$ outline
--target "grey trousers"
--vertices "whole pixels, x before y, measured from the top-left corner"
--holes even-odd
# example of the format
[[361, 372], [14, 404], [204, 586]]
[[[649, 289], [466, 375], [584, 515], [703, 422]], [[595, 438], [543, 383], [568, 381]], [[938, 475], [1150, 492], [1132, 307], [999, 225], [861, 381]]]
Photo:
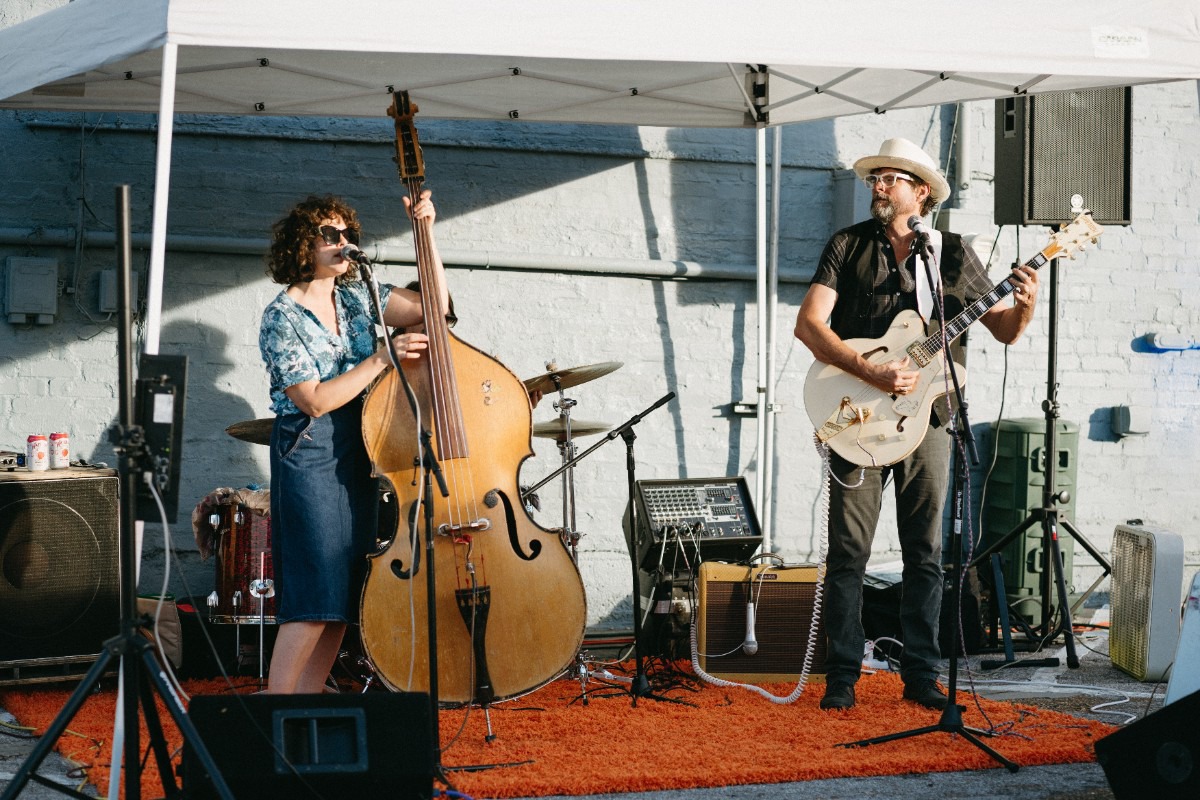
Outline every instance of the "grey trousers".
[[[908, 458], [887, 467], [866, 469], [862, 486], [847, 489], [833, 479], [830, 489], [830, 513], [824, 619], [828, 640], [826, 667], [827, 683], [854, 683], [860, 675], [865, 638], [861, 614], [864, 577], [883, 500], [883, 491], [889, 476], [893, 483], [903, 564], [900, 617], [902, 636], [901, 677], [906, 683], [936, 677], [939, 657], [938, 630], [942, 594], [942, 517], [949, 477], [950, 437], [944, 427], [931, 428], [920, 446]], [[860, 467], [831, 453], [830, 466], [835, 477], [851, 487], [858, 482]]]

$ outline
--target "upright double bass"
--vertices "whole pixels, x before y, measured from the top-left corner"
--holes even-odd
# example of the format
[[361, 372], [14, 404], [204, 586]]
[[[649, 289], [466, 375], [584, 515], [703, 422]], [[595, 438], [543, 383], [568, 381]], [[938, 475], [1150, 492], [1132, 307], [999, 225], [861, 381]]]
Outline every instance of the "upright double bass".
[[[581, 645], [586, 619], [586, 602], [579, 572], [559, 536], [530, 520], [521, 501], [517, 481], [520, 464], [532, 455], [530, 404], [523, 383], [501, 363], [450, 334], [441, 302], [443, 277], [436, 267], [429, 220], [412, 221], [428, 348], [419, 360], [405, 360], [401, 366], [418, 399], [420, 421], [415, 419], [395, 369], [388, 369], [368, 392], [363, 411], [363, 437], [376, 474], [390, 483], [398, 502], [398, 530], [388, 546], [370, 557], [361, 603], [361, 633], [364, 649], [382, 682], [395, 691], [428, 691], [431, 682], [422, 503], [433, 502], [435, 593], [437, 699], [444, 704], [488, 703], [521, 695], [547, 683], [571, 665]], [[419, 199], [425, 174], [408, 93], [396, 92], [389, 113], [395, 121], [398, 170], [414, 206]], [[419, 426], [432, 430], [432, 449], [441, 466], [449, 492], [447, 499], [436, 490], [421, 498]]]

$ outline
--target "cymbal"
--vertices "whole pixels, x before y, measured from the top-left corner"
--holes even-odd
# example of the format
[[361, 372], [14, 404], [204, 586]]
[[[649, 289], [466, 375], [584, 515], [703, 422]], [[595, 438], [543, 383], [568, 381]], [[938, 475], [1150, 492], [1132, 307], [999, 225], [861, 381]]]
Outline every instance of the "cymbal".
[[275, 418], [268, 418], [249, 420], [235, 423], [226, 428], [225, 432], [235, 438], [249, 443], [266, 445], [270, 443], [271, 434]]
[[[562, 417], [551, 421], [535, 423], [533, 427], [533, 435], [538, 437], [556, 439], [561, 441], [566, 439], [566, 428]], [[592, 435], [608, 431], [612, 427], [609, 423], [572, 419], [571, 424], [571, 433], [573, 437]]]
[[[523, 381], [528, 391], [539, 391], [546, 394], [558, 391], [559, 387], [564, 388], [569, 388], [603, 376], [618, 369], [623, 366], [623, 362], [604, 362], [595, 364], [558, 370], [554, 364], [546, 365], [550, 371], [541, 375]], [[557, 377], [558, 385], [554, 382]]]

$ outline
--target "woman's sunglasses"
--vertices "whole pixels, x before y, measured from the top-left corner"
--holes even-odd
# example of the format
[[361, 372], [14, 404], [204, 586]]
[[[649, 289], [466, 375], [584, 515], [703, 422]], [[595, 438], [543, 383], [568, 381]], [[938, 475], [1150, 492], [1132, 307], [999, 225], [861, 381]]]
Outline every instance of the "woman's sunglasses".
[[349, 244], [359, 245], [359, 236], [358, 232], [351, 228], [340, 229], [330, 225], [324, 225], [319, 227], [319, 234], [323, 242], [328, 245], [334, 245], [338, 244], [343, 236]]

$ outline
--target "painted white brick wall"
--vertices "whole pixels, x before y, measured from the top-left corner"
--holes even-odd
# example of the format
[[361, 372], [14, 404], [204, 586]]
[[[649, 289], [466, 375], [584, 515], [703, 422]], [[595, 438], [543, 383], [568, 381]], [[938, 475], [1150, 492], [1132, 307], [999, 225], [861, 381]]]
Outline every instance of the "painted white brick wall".
[[[1099, 245], [1061, 267], [1058, 392], [1062, 418], [1080, 425], [1077, 527], [1104, 552], [1115, 524], [1136, 516], [1185, 535], [1191, 573], [1200, 561], [1200, 513], [1192, 484], [1200, 438], [1200, 351], [1153, 354], [1138, 347], [1140, 336], [1158, 331], [1200, 336], [1200, 196], [1200, 131], [1195, 83], [1135, 88], [1133, 225], [1108, 229]], [[753, 263], [753, 138], [749, 132], [448, 124], [424, 125], [429, 182], [439, 205], [438, 240], [445, 249], [608, 257]], [[579, 418], [618, 424], [670, 390], [679, 398], [638, 425], [638, 478], [746, 475], [752, 486], [758, 464], [754, 421], [731, 417], [728, 405], [755, 397], [755, 292], [753, 282], [652, 279], [589, 274], [452, 268], [449, 277], [460, 319], [457, 335], [501, 359], [522, 379], [544, 372], [547, 359], [566, 367], [613, 359], [626, 362], [622, 370], [571, 391]], [[309, 191], [342, 193], [359, 208], [370, 241], [407, 242], [391, 156], [390, 126], [304, 119], [296, 130], [246, 129], [218, 120], [182, 120], [177, 141], [170, 218], [171, 233], [265, 239], [271, 222]], [[182, 516], [213, 487], [267, 482], [266, 448], [234, 441], [222, 431], [233, 422], [267, 416], [266, 384], [257, 348], [258, 314], [279, 288], [267, 282], [261, 257], [174, 252], [168, 254], [161, 352], [187, 354], [190, 364], [180, 501]], [[113, 463], [105, 432], [117, 413], [116, 331], [95, 313], [97, 272], [114, 265], [106, 248], [39, 247], [0, 243], [0, 257], [31, 254], [58, 257], [62, 283], [79, 291], [59, 297], [59, 320], [49, 327], [0, 326], [0, 449], [21, 449], [27, 432], [69, 429], [77, 455]], [[111, 228], [113, 184], [132, 183], [134, 231], [148, 232], [154, 144], [146, 118], [0, 113], [3, 228], [73, 228], [82, 174], [88, 232]], [[830, 229], [832, 175], [895, 134], [915, 139], [945, 162], [949, 128], [947, 109], [925, 109], [815, 123], [786, 129], [781, 267], [810, 270]], [[804, 286], [785, 282], [779, 294], [776, 477], [774, 513], [777, 550], [794, 561], [817, 553], [819, 464], [799, 396], [811, 358], [790, 334]], [[628, 623], [630, 577], [620, 522], [625, 500], [624, 445], [617, 440], [580, 463], [576, 477], [581, 564], [593, 622]], [[1007, 352], [981, 329], [972, 336], [969, 400], [985, 462], [992, 439], [986, 428], [997, 417], [1039, 417], [1046, 388], [1046, 292], [1027, 335]], [[949, 212], [991, 248], [992, 104], [968, 104], [962, 131], [972, 139], [968, 206]], [[1027, 259], [1046, 243], [1044, 230], [1002, 230], [990, 274], [999, 282], [1013, 258]], [[1122, 403], [1148, 406], [1154, 418], [1150, 435], [1116, 441], [1108, 429], [1109, 408]], [[192, 593], [205, 594], [213, 583], [213, 564], [199, 562], [187, 524], [171, 532]], [[162, 574], [161, 530], [149, 525], [141, 587], [155, 589]], [[537, 439], [522, 480], [531, 484], [560, 463], [554, 443]], [[542, 488], [542, 525], [561, 525], [558, 484]], [[874, 548], [880, 561], [898, 557], [887, 508]], [[1075, 585], [1087, 586], [1098, 570], [1076, 547]], [[383, 278], [405, 283], [414, 270], [388, 266]], [[554, 417], [549, 398], [533, 414], [537, 421]], [[976, 502], [983, 483], [983, 467], [971, 476]]]

